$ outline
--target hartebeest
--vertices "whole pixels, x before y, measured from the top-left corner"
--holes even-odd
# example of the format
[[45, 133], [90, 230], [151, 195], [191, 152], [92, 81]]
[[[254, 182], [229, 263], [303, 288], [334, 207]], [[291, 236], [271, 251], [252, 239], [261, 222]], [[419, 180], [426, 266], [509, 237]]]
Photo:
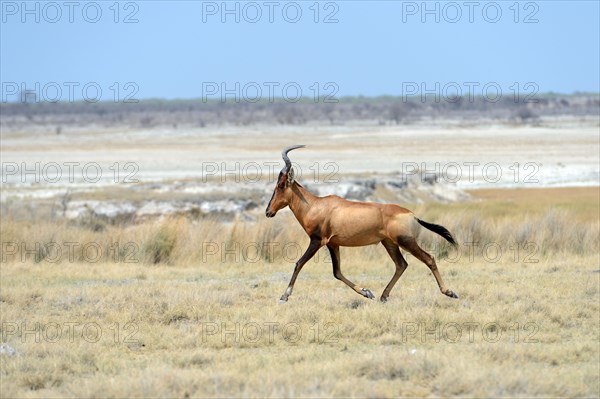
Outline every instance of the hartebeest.
[[289, 284], [279, 302], [285, 303], [291, 294], [297, 277], [305, 263], [312, 258], [321, 247], [327, 246], [332, 260], [334, 277], [342, 281], [360, 295], [373, 300], [374, 296], [370, 289], [361, 288], [347, 279], [342, 273], [340, 267], [340, 246], [356, 247], [382, 243], [396, 267], [395, 273], [381, 295], [381, 302], [386, 301], [394, 285], [406, 269], [408, 265], [401, 253], [400, 248], [404, 249], [426, 264], [432, 272], [442, 293], [453, 298], [459, 298], [456, 294], [446, 287], [437, 268], [434, 258], [421, 248], [416, 241], [418, 229], [422, 226], [440, 235], [454, 246], [458, 245], [447, 228], [420, 220], [409, 210], [396, 205], [349, 201], [334, 195], [323, 197], [315, 196], [294, 180], [294, 172], [287, 152], [306, 146], [296, 145], [284, 149], [282, 155], [285, 165], [279, 174], [276, 186], [266, 210], [266, 216], [272, 218], [281, 209], [289, 206], [298, 221], [310, 238], [309, 248], [297, 262]]

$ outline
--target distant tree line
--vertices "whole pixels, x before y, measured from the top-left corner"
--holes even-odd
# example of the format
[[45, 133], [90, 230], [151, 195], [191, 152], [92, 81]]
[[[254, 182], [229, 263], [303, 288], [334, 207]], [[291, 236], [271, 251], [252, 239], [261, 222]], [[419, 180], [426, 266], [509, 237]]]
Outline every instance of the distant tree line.
[[562, 115], [591, 116], [600, 114], [600, 97], [596, 94], [578, 94], [568, 95], [549, 94], [538, 96], [534, 102], [515, 102], [512, 97], [503, 97], [495, 103], [480, 97], [472, 98], [460, 97], [451, 102], [443, 100], [437, 102], [432, 99], [422, 102], [420, 98], [384, 97], [342, 97], [336, 103], [314, 102], [311, 98], [292, 103], [279, 99], [271, 103], [264, 101], [255, 103], [190, 100], [142, 100], [136, 103], [99, 102], [95, 103], [77, 102], [38, 102], [0, 103], [0, 126], [4, 132], [37, 127], [54, 130], [58, 135], [66, 128], [93, 126], [100, 128], [122, 127], [139, 128], [165, 127], [172, 128], [183, 128], [230, 125], [241, 126], [264, 124], [296, 125], [317, 124], [341, 125], [351, 122], [385, 125], [408, 124], [430, 120], [453, 119], [465, 121], [487, 119], [518, 123], [531, 123], [542, 117]]

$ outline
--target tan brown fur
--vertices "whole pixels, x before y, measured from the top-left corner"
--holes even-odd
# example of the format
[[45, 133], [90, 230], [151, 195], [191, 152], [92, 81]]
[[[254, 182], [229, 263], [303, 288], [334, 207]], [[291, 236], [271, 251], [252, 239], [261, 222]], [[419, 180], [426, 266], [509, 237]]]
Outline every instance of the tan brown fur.
[[279, 210], [289, 206], [296, 218], [311, 240], [308, 249], [296, 264], [290, 283], [279, 301], [286, 302], [291, 294], [297, 276], [305, 263], [323, 246], [328, 246], [332, 259], [334, 276], [346, 284], [359, 294], [371, 299], [375, 297], [370, 290], [359, 287], [344, 277], [341, 272], [339, 246], [356, 247], [382, 243], [388, 253], [396, 265], [396, 272], [382, 294], [381, 300], [386, 301], [393, 286], [406, 269], [407, 264], [399, 249], [405, 249], [427, 265], [431, 269], [442, 293], [453, 298], [457, 298], [456, 294], [445, 286], [433, 257], [418, 246], [416, 236], [421, 225], [439, 234], [442, 230], [446, 239], [454, 244], [454, 240], [448, 231], [442, 227], [421, 221], [409, 210], [393, 204], [383, 204], [368, 202], [354, 202], [332, 195], [324, 197], [315, 196], [293, 179], [293, 170], [286, 153], [298, 146], [284, 150], [283, 155], [286, 166], [280, 174], [272, 197], [266, 209], [266, 217], [274, 217]]

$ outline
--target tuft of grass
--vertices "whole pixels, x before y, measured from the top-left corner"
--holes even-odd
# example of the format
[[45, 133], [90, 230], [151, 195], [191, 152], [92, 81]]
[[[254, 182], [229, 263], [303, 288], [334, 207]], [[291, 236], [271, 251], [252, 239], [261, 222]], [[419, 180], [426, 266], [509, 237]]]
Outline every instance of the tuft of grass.
[[148, 239], [142, 243], [142, 251], [147, 261], [152, 264], [168, 263], [172, 260], [172, 256], [175, 249], [180, 234], [179, 230], [181, 219], [168, 219], [161, 224], [156, 231], [154, 231]]

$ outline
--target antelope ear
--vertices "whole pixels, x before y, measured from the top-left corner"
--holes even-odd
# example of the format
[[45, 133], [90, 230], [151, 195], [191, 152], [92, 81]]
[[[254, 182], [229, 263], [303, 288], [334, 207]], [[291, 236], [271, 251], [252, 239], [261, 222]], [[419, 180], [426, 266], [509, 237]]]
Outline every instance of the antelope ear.
[[294, 183], [295, 173], [293, 168], [290, 168], [287, 175], [287, 184], [290, 185]]

